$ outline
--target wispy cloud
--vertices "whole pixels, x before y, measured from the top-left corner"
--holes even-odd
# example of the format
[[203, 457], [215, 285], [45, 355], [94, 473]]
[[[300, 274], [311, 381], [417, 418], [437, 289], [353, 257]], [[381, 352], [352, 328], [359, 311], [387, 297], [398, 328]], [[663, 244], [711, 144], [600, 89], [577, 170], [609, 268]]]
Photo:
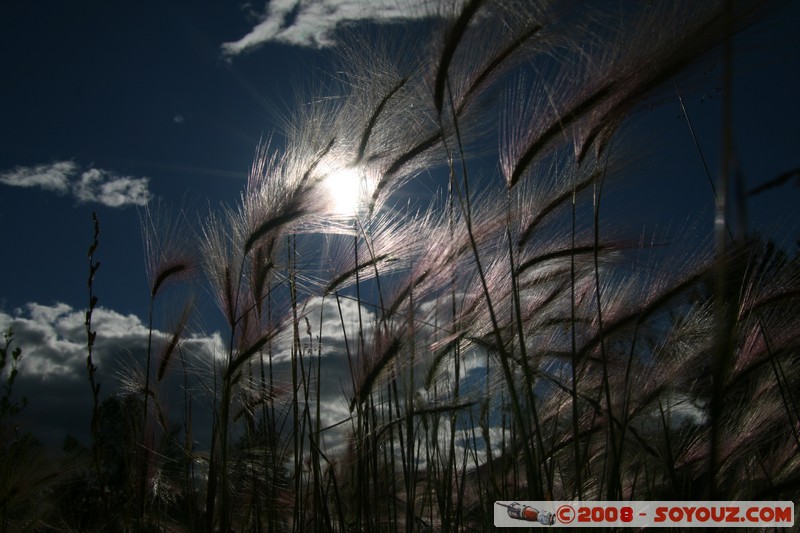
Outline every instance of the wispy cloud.
[[73, 188], [73, 193], [80, 202], [97, 202], [110, 207], [120, 207], [126, 205], [144, 205], [149, 201], [150, 197], [147, 178], [138, 178], [123, 176], [118, 176], [103, 170], [92, 168], [82, 173], [78, 181]]
[[129, 205], [146, 205], [152, 197], [148, 187], [150, 178], [142, 177], [122, 176], [110, 171], [92, 167], [83, 169], [71, 161], [60, 161], [49, 164], [14, 168], [0, 173], [0, 184], [11, 186], [29, 188], [36, 187], [62, 195], [71, 194], [79, 203], [97, 203], [110, 207], [121, 207]]
[[328, 47], [335, 45], [334, 33], [338, 25], [362, 21], [381, 22], [397, 22], [428, 17], [431, 13], [431, 0], [318, 0], [314, 1], [302, 0], [273, 0], [267, 3], [265, 12], [259, 16], [259, 23], [246, 35], [237, 41], [222, 44], [223, 53], [228, 56], [233, 56], [268, 42], [274, 42], [300, 46], [319, 48]]
[[71, 178], [77, 173], [76, 164], [70, 161], [63, 161], [45, 165], [40, 165], [29, 167], [18, 167], [0, 174], [0, 182], [6, 185], [27, 188], [38, 187], [44, 190], [65, 194], [69, 191]]

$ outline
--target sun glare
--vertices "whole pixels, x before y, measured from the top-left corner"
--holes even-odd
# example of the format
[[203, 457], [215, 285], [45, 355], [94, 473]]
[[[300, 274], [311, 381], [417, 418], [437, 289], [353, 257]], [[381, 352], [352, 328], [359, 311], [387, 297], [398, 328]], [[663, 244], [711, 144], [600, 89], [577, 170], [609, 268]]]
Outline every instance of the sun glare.
[[347, 216], [354, 215], [359, 209], [362, 204], [365, 193], [365, 186], [364, 181], [357, 168], [344, 168], [331, 172], [325, 179], [325, 184], [330, 195], [333, 208], [336, 214]]

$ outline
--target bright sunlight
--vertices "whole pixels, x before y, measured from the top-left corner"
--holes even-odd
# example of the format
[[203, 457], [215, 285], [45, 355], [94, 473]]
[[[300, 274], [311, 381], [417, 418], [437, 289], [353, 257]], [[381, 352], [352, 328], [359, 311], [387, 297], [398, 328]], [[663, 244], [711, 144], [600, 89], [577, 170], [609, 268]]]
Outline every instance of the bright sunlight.
[[361, 175], [358, 168], [350, 167], [346, 167], [333, 171], [326, 176], [325, 180], [325, 184], [330, 194], [334, 212], [339, 215], [348, 216], [354, 215], [359, 209], [363, 203], [365, 197], [366, 189], [365, 181]]

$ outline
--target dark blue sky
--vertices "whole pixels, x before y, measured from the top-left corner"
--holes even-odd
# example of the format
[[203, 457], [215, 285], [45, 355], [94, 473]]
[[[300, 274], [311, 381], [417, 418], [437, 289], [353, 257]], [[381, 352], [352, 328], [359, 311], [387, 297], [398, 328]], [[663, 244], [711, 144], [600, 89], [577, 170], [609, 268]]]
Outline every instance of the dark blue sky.
[[[97, 258], [103, 263], [95, 289], [102, 306], [123, 316], [144, 318], [148, 298], [137, 208], [99, 195], [102, 188], [91, 189], [81, 198], [74, 187], [13, 186], [11, 175], [30, 176], [33, 168], [71, 161], [73, 181], [96, 169], [101, 184], [146, 184], [148, 197], [201, 208], [238, 199], [258, 142], [276, 130], [278, 113], [294, 105], [294, 87], [330, 77], [335, 49], [312, 46], [334, 36], [326, 31], [335, 17], [307, 30], [316, 37], [303, 44], [292, 29], [315, 21], [298, 7], [289, 13], [271, 13], [286, 26], [259, 49], [226, 56], [221, 46], [247, 36], [259, 21], [252, 15], [266, 11], [263, 5], [232, 2], [184, 1], [123, 3], [98, 1], [58, 2], [10, 0], [0, 6], [0, 176], [0, 226], [3, 230], [3, 257], [0, 280], [0, 317], [32, 316], [26, 305], [54, 306], [58, 301], [78, 311], [86, 305], [86, 250], [91, 238], [91, 212], [97, 210], [103, 230]], [[796, 2], [737, 50], [735, 93], [736, 149], [746, 181], [751, 188], [800, 165], [800, 38], [796, 31], [800, 10]], [[710, 228], [713, 198], [675, 97], [667, 96], [659, 108], [639, 113], [639, 120], [623, 129], [623, 138], [629, 141], [635, 172], [620, 187], [627, 191], [605, 203], [609, 218], [637, 235], [660, 229], [679, 235], [688, 225], [699, 235]], [[720, 62], [709, 60], [695, 87], [686, 87], [686, 105], [714, 175], [718, 170]], [[748, 207], [749, 223], [791, 247], [800, 233], [796, 208], [800, 194], [795, 186], [786, 186], [753, 198]], [[389, 28], [380, 24], [370, 29], [377, 34]]]

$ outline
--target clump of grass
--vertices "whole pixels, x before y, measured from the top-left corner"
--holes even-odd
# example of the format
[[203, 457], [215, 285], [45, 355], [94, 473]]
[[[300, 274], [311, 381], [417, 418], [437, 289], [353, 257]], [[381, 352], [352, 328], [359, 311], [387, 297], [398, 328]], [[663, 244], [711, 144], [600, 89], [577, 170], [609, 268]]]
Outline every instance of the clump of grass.
[[[286, 119], [282, 150], [260, 144], [241, 200], [201, 219], [197, 234], [204, 279], [226, 325], [226, 347], [198, 380], [206, 384], [213, 425], [205, 477], [188, 467], [174, 490], [186, 494], [184, 527], [207, 531], [481, 530], [491, 526], [493, 501], [510, 499], [696, 499], [712, 494], [723, 499], [793, 499], [797, 494], [800, 415], [798, 394], [798, 262], [753, 236], [732, 238], [716, 249], [678, 241], [669, 260], [647, 262], [652, 250], [606, 220], [608, 190], [630, 175], [630, 149], [618, 131], [641, 110], [671, 97], [676, 84], [689, 91], [701, 63], [768, 10], [759, 3], [658, 3], [610, 11], [605, 4], [531, 6], [529, 2], [470, 0], [445, 17], [416, 55], [351, 47], [344, 52], [341, 84]], [[189, 372], [180, 341], [190, 320], [185, 311], [157, 360], [149, 343], [143, 376], [134, 389], [141, 398], [136, 524], [161, 529], [178, 527], [169, 502], [147, 504], [146, 486], [156, 477], [155, 458], [174, 453], [190, 464], [200, 455], [193, 440]], [[193, 271], [193, 262], [174, 224], [159, 225], [149, 210], [142, 218], [148, 262], [151, 334], [154, 304], [167, 285]], [[156, 392], [178, 357], [185, 374], [184, 444], [177, 451], [154, 441], [151, 412], [162, 413]], [[362, 182], [350, 213], [341, 213], [326, 181], [344, 169]], [[395, 200], [395, 193], [417, 183], [445, 191], [415, 206]], [[90, 379], [97, 409], [90, 320], [96, 301], [91, 293], [87, 322]], [[344, 374], [335, 405], [325, 376]], [[168, 415], [157, 415], [167, 443]], [[164, 241], [153, 228], [167, 229]]]

